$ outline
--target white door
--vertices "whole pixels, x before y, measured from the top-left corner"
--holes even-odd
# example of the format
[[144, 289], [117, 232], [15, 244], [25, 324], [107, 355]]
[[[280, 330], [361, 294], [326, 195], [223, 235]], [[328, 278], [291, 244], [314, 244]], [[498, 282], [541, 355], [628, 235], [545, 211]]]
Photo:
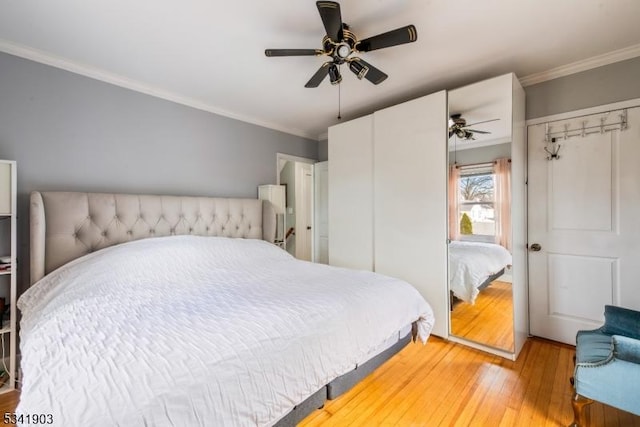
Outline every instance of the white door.
[[[529, 281], [531, 334], [575, 345], [575, 335], [579, 329], [594, 329], [603, 323], [604, 304], [612, 304], [640, 310], [640, 148], [640, 108], [627, 109], [629, 129], [600, 133], [598, 128], [585, 130], [594, 133], [562, 139], [563, 133], [555, 135], [558, 139], [555, 144], [545, 142], [545, 123], [528, 127], [529, 190], [528, 217], [529, 241]], [[582, 128], [584, 121], [586, 127], [600, 125], [600, 117], [606, 117], [606, 123], [620, 122], [620, 111], [549, 123], [551, 132]], [[559, 146], [559, 158], [550, 160], [545, 148], [553, 153]], [[538, 251], [533, 251], [533, 243], [541, 246]]]
[[314, 262], [328, 264], [328, 237], [329, 233], [328, 226], [328, 162], [326, 161], [314, 164], [314, 258]]
[[308, 261], [312, 261], [312, 246], [313, 238], [312, 234], [313, 214], [313, 165], [311, 164], [296, 162], [296, 232], [296, 258]]

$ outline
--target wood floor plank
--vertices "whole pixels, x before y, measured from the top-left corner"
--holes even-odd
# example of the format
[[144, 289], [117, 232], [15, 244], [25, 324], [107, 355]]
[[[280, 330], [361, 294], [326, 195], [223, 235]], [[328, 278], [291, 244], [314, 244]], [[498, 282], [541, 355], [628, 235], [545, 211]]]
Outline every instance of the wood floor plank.
[[517, 362], [518, 370], [518, 374], [514, 379], [510, 396], [507, 403], [509, 407], [519, 412], [523, 405], [532, 374], [531, 372], [535, 369], [537, 361], [536, 360], [540, 347], [529, 342], [524, 347], [530, 346], [525, 353], [524, 351], [520, 355]]
[[[395, 355], [389, 362], [378, 369], [370, 376], [343, 396], [336, 400], [328, 402], [325, 406], [327, 410], [332, 413], [340, 412], [342, 418], [348, 416], [352, 411], [357, 410], [362, 407], [366, 407], [372, 412], [376, 403], [380, 405], [385, 403], [385, 396], [390, 396], [397, 390], [401, 389], [406, 379], [402, 383], [395, 380], [404, 374], [412, 375], [423, 369], [421, 365], [414, 364], [408, 367], [404, 365], [398, 365], [392, 366], [385, 371], [384, 366], [392, 364], [395, 359]], [[404, 350], [413, 350], [402, 353], [403, 355], [418, 351], [421, 344], [415, 344], [414, 348], [408, 348]], [[352, 425], [359, 425], [358, 417], [354, 417], [351, 421]], [[384, 386], [389, 383], [393, 383], [394, 387], [390, 389]], [[443, 353], [447, 349], [441, 348], [438, 353]], [[326, 426], [334, 425], [333, 419]], [[379, 371], [383, 371], [381, 375], [376, 375]], [[339, 419], [335, 425], [341, 425]]]
[[518, 416], [518, 412], [515, 410], [511, 408], [507, 407], [505, 410], [504, 416], [502, 418], [500, 422], [499, 427], [515, 427], [517, 424]]
[[[461, 377], [461, 381], [460, 386], [452, 390], [452, 396], [456, 397], [450, 401], [443, 402], [438, 409], [445, 409], [443, 418], [439, 419], [437, 411], [434, 418], [434, 425], [437, 421], [437, 425], [453, 425], [463, 411], [471, 395], [475, 392], [479, 378], [484, 374], [487, 368], [486, 364], [489, 357], [476, 350], [476, 355], [473, 362], [469, 363], [468, 366], [461, 365], [461, 368], [469, 370], [470, 375]], [[415, 420], [424, 423], [428, 418], [425, 417]]]
[[535, 409], [532, 414], [530, 425], [538, 427], [545, 424], [548, 414], [553, 386], [553, 381], [546, 380], [555, 378], [558, 365], [558, 358], [561, 350], [557, 347], [550, 347], [550, 350], [548, 354], [545, 358], [545, 362], [543, 365], [543, 370], [539, 389], [535, 398], [534, 407]]
[[402, 400], [399, 404], [391, 406], [385, 415], [381, 414], [382, 423], [389, 423], [393, 424], [394, 420], [404, 417], [406, 413], [416, 406], [424, 407], [435, 400], [438, 394], [443, 391], [424, 386], [438, 381], [439, 377], [446, 375], [453, 379], [456, 378], [456, 372], [459, 376], [459, 368], [456, 362], [456, 356], [462, 349], [453, 346], [440, 361], [440, 370], [431, 369], [427, 375], [416, 377], [412, 380], [411, 389], [407, 390]]
[[[455, 400], [457, 389], [461, 387], [469, 380], [470, 370], [464, 369], [463, 370], [459, 360], [455, 360], [452, 364], [450, 369], [443, 371], [437, 382], [433, 383], [423, 384], [421, 388], [414, 391], [421, 396], [416, 402], [406, 413], [402, 419], [407, 421], [410, 425], [420, 425], [423, 420], [428, 419], [436, 426], [441, 424], [441, 419], [445, 417], [448, 410], [452, 410], [452, 407], [446, 403]], [[470, 367], [482, 356], [478, 353], [470, 361]], [[442, 384], [442, 377], [447, 379], [446, 384]], [[466, 350], [461, 346], [452, 346], [459, 347], [460, 352]], [[434, 384], [439, 384], [439, 386], [434, 386]], [[460, 357], [456, 354], [456, 358]]]
[[500, 368], [496, 371], [495, 379], [491, 387], [486, 392], [482, 403], [475, 415], [473, 421], [481, 425], [488, 425], [497, 426], [501, 421], [507, 408], [503, 403], [503, 397], [500, 391], [503, 389], [508, 377], [509, 373], [502, 361], [497, 361]]
[[545, 423], [545, 427], [550, 427], [560, 425], [568, 425], [572, 421], [571, 417], [561, 415], [570, 413], [571, 409], [570, 402], [573, 394], [569, 379], [573, 374], [574, 365], [572, 359], [573, 351], [565, 347], [558, 346], [559, 351], [558, 360], [558, 365], [551, 392], [547, 416]]
[[[534, 422], [538, 408], [536, 402], [541, 392], [541, 388], [546, 380], [544, 376], [546, 365], [550, 362], [549, 357], [551, 353], [551, 346], [543, 346], [538, 354], [537, 359], [532, 361], [534, 369], [530, 371], [529, 383], [526, 389], [523, 402], [519, 414], [520, 418], [519, 422], [521, 426], [525, 427], [532, 426], [536, 426]], [[546, 361], [546, 363], [540, 363], [540, 359]]]
[[[434, 365], [430, 363], [424, 363], [417, 362], [412, 369], [408, 369], [408, 375], [404, 375], [405, 378], [401, 379], [404, 374], [400, 372], [396, 373], [396, 381], [393, 385], [385, 384], [381, 384], [375, 390], [379, 393], [375, 396], [369, 396], [365, 393], [362, 403], [368, 407], [363, 411], [358, 404], [355, 409], [361, 412], [355, 417], [349, 420], [349, 424], [345, 424], [343, 420], [339, 418], [335, 419], [336, 425], [340, 426], [345, 425], [368, 425], [371, 418], [379, 419], [384, 416], [385, 409], [390, 404], [390, 401], [397, 402], [398, 396], [406, 387], [421, 371], [430, 371], [434, 369]], [[441, 347], [433, 356], [433, 361], [438, 365], [449, 350], [445, 347]], [[421, 344], [414, 344], [421, 347], [415, 348], [416, 354], [427, 351], [428, 347]]]
[[19, 399], [19, 393], [16, 389], [16, 391], [11, 391], [0, 395], [0, 413], [2, 417], [6, 413], [11, 413], [15, 412], [15, 407], [16, 409]]
[[305, 419], [305, 426], [309, 427], [313, 427], [325, 425], [332, 415], [332, 414], [327, 411], [322, 409], [315, 411]]

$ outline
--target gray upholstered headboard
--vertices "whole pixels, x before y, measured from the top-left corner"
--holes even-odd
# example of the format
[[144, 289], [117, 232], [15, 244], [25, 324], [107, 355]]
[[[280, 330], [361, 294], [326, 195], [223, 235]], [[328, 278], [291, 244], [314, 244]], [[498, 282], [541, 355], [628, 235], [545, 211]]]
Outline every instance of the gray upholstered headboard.
[[96, 250], [129, 241], [152, 237], [188, 234], [206, 236], [217, 236], [262, 239], [273, 242], [275, 237], [275, 212], [271, 203], [252, 199], [119, 194], [64, 192], [32, 192], [31, 196], [30, 209], [30, 284], [34, 283], [50, 272], [74, 259]]

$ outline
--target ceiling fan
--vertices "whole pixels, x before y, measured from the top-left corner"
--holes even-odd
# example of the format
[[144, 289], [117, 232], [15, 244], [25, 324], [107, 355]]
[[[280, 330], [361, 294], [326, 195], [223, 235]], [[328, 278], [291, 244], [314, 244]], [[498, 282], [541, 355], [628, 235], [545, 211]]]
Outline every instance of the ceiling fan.
[[483, 134], [490, 134], [491, 132], [474, 129], [470, 128], [474, 126], [495, 121], [500, 120], [499, 118], [483, 121], [478, 122], [467, 125], [466, 120], [462, 116], [462, 114], [451, 114], [449, 121], [449, 139], [455, 134], [459, 139], [468, 140], [475, 140], [474, 133]]
[[285, 56], [315, 56], [326, 55], [331, 59], [324, 63], [304, 86], [308, 88], [316, 88], [329, 74], [331, 84], [338, 84], [343, 80], [338, 67], [342, 64], [347, 63], [351, 71], [360, 79], [364, 78], [377, 85], [389, 76], [355, 55], [356, 54], [413, 42], [417, 40], [417, 31], [413, 24], [358, 41], [356, 35], [351, 32], [348, 25], [342, 22], [340, 6], [337, 2], [329, 1], [317, 1], [316, 4], [326, 31], [325, 35], [322, 41], [322, 49], [266, 49], [264, 54], [268, 57]]

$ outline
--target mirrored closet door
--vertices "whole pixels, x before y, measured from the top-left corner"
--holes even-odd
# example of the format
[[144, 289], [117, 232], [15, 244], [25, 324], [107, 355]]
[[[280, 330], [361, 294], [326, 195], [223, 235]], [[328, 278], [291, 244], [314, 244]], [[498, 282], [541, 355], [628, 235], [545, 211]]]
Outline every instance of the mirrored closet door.
[[449, 92], [448, 191], [449, 285], [450, 333], [451, 339], [515, 359], [526, 337], [526, 297], [524, 247], [524, 206], [515, 206], [524, 202], [524, 144], [521, 126], [523, 108], [516, 104], [525, 101], [517, 98], [522, 90], [514, 75], [509, 74], [454, 90]]

